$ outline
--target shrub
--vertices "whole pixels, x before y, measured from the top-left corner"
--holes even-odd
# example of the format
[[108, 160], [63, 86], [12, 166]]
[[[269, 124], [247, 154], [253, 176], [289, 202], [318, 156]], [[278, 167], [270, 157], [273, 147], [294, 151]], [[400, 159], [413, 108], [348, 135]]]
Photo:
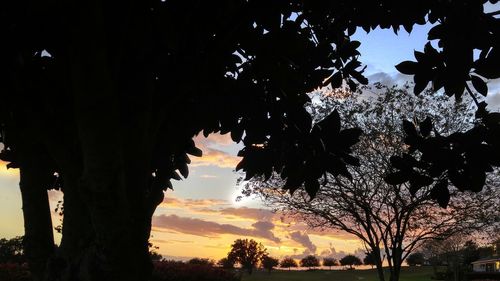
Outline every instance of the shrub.
[[279, 265], [279, 260], [277, 259], [266, 255], [262, 258], [261, 263], [263, 268], [269, 271], [269, 273], [271, 272], [273, 268]]
[[218, 267], [206, 264], [192, 264], [175, 261], [162, 261], [154, 263], [154, 268], [152, 281], [180, 281], [178, 280], [187, 281], [240, 281], [241, 279], [235, 272]]
[[339, 261], [342, 266], [349, 266], [349, 269], [354, 269], [353, 265], [354, 266], [358, 265], [362, 265], [362, 264], [361, 260], [357, 257], [353, 255], [348, 255], [344, 257]]
[[30, 273], [26, 264], [10, 263], [3, 263], [1, 264], [0, 265], [0, 280], [5, 281], [32, 281]]
[[193, 258], [187, 262], [188, 264], [197, 265], [205, 265], [212, 266], [216, 263], [214, 261], [207, 258]]
[[298, 266], [297, 262], [293, 259], [289, 257], [285, 258], [281, 261], [280, 266], [282, 268], [288, 268], [290, 271], [291, 267], [295, 267], [294, 268], [298, 267]]
[[310, 269], [314, 268], [315, 267], [319, 266], [319, 260], [314, 256], [312, 255], [310, 255], [305, 257], [300, 261], [300, 265], [303, 267], [307, 267]]

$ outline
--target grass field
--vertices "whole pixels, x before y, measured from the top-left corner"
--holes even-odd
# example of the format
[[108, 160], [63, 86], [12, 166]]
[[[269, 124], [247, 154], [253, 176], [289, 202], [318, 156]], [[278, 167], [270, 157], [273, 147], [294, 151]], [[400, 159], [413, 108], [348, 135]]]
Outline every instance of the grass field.
[[[328, 270], [306, 271], [288, 271], [276, 270], [269, 274], [267, 272], [259, 271], [255, 272], [251, 275], [244, 275], [241, 281], [328, 281], [378, 281], [376, 270], [334, 270], [330, 271]], [[432, 267], [416, 267], [408, 268], [402, 268], [402, 271], [400, 281], [429, 281], [432, 274]], [[386, 280], [388, 279], [389, 275], [387, 271]]]

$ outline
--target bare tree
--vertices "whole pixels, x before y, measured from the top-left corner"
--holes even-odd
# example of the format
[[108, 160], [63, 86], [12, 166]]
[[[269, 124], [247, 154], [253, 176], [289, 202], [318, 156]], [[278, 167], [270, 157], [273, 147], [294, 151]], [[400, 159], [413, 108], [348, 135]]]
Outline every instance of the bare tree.
[[[245, 183], [244, 194], [259, 194], [271, 207], [305, 222], [313, 228], [330, 228], [342, 230], [359, 238], [373, 256], [380, 281], [385, 280], [382, 264], [386, 257], [390, 271], [390, 281], [399, 281], [401, 265], [411, 252], [426, 240], [445, 238], [458, 232], [468, 233], [484, 229], [498, 218], [498, 192], [491, 191], [497, 186], [498, 179], [493, 176], [487, 179], [487, 185], [482, 193], [466, 193], [453, 189], [450, 193], [450, 198], [447, 209], [437, 206], [433, 192], [424, 182], [414, 182], [410, 184], [389, 185], [383, 179], [391, 170], [391, 162], [400, 159], [391, 156], [409, 153], [403, 143], [404, 136], [401, 127], [402, 119], [410, 119], [416, 124], [425, 126], [432, 120], [435, 125], [435, 134], [447, 134], [453, 131], [469, 129], [473, 124], [473, 108], [466, 107], [468, 103], [457, 103], [451, 106], [446, 106], [447, 98], [437, 94], [433, 95], [429, 93], [416, 97], [407, 93], [409, 87], [388, 87], [377, 84], [374, 89], [366, 89], [364, 93], [346, 95], [340, 92], [334, 92], [335, 99], [327, 99], [324, 94], [313, 97], [313, 103], [309, 108], [317, 122], [332, 111], [347, 121], [346, 126], [356, 125], [365, 132], [355, 150], [355, 156], [360, 159], [360, 167], [348, 167], [353, 178], [349, 179], [333, 176], [324, 177], [323, 185], [313, 200], [304, 190], [300, 189], [290, 195], [280, 188], [285, 183], [278, 177], [272, 177], [269, 181], [255, 180]], [[327, 161], [319, 164], [334, 168], [341, 166]], [[379, 92], [374, 97], [373, 91]]]

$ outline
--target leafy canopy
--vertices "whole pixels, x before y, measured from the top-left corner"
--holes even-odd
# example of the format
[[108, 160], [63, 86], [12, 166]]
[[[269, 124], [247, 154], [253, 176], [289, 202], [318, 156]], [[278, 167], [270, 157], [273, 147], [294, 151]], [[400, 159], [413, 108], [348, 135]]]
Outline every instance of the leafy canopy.
[[347, 255], [345, 256], [339, 260], [340, 264], [344, 266], [350, 266], [350, 268], [357, 265], [362, 265], [362, 264], [361, 260], [357, 257], [353, 255]]

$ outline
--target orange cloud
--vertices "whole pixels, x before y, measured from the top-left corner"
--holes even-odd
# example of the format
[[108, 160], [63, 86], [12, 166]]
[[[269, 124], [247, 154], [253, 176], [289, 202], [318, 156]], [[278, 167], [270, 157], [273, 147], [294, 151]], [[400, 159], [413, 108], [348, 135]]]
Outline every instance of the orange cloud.
[[164, 200], [160, 205], [161, 207], [176, 208], [180, 208], [197, 209], [218, 206], [226, 206], [230, 204], [227, 200], [213, 199], [182, 199], [170, 196], [165, 196]]
[[235, 168], [238, 163], [240, 162], [241, 158], [234, 156], [220, 150], [215, 149], [206, 147], [205, 148], [199, 147], [203, 152], [203, 157], [195, 157], [192, 159], [191, 166], [197, 167], [200, 166], [207, 166], [212, 165], [217, 166], [223, 168]]
[[218, 133], [213, 133], [215, 134], [211, 134], [206, 138], [201, 134], [200, 134], [194, 138], [196, 139], [194, 139], [196, 143], [202, 143], [215, 144], [224, 146], [228, 146], [236, 143], [231, 139], [231, 137], [229, 133], [222, 135]]
[[195, 167], [200, 166], [207, 166], [211, 165], [216, 166], [223, 168], [235, 168], [241, 159], [238, 157], [216, 148], [213, 146], [228, 146], [235, 143], [231, 139], [229, 134], [224, 135], [216, 134], [212, 134], [207, 137], [209, 138], [204, 138], [204, 136], [200, 134], [194, 138], [197, 147], [201, 149], [203, 153], [203, 157], [193, 157], [191, 165]]
[[229, 224], [220, 224], [215, 222], [194, 218], [184, 217], [180, 217], [176, 215], [160, 215], [155, 217], [154, 215], [152, 223], [155, 229], [163, 229], [191, 235], [207, 237], [217, 237], [224, 234], [229, 234], [241, 236], [250, 236], [258, 238], [263, 238], [279, 244], [280, 240], [272, 231], [274, 227], [274, 223], [261, 221], [252, 224], [252, 228], [244, 228]]
[[317, 249], [316, 245], [314, 245], [310, 239], [308, 234], [304, 232], [297, 231], [295, 232], [290, 233], [290, 237], [293, 241], [297, 242], [306, 248], [306, 254], [313, 254], [315, 253]]
[[276, 214], [270, 211], [270, 210], [257, 208], [241, 207], [237, 208], [231, 207], [227, 208], [225, 208], [218, 210], [219, 213], [225, 215], [230, 215], [243, 218], [247, 218], [257, 220], [272, 220], [275, 216]]

